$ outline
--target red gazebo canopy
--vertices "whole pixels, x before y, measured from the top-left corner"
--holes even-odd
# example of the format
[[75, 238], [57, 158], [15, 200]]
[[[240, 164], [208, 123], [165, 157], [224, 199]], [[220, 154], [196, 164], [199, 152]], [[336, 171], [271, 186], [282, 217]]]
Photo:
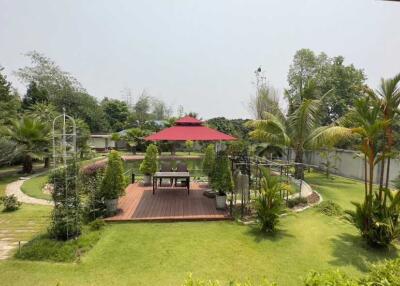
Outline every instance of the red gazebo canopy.
[[176, 121], [175, 125], [172, 127], [164, 129], [145, 138], [144, 139], [148, 141], [189, 141], [187, 140], [196, 141], [227, 141], [236, 140], [236, 138], [218, 131], [205, 126], [203, 126], [203, 122], [195, 118], [188, 116], [186, 116]]

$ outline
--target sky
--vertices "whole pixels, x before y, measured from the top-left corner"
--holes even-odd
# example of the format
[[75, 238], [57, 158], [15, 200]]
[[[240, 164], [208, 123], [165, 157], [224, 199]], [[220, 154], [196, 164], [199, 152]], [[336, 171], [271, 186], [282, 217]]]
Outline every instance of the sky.
[[181, 104], [185, 111], [197, 112], [204, 119], [219, 116], [230, 118], [251, 118], [248, 103], [250, 96], [255, 93], [254, 82], [254, 72], [259, 65], [265, 73], [268, 81], [282, 93], [287, 86], [287, 73], [295, 52], [304, 47], [333, 56], [343, 55], [347, 64], [351, 63], [365, 71], [370, 87], [376, 87], [381, 77], [391, 77], [400, 72], [400, 3], [371, 0], [215, 0], [194, 1], [190, 0], [144, 0], [140, 1], [128, 0], [84, 0], [52, 0], [44, 1], [0, 0], [0, 66], [4, 67], [9, 79], [22, 94], [25, 87], [13, 75], [13, 71], [29, 64], [29, 59], [22, 54], [35, 50], [51, 58], [64, 70], [69, 72], [79, 80], [89, 93], [100, 100], [105, 97], [124, 99], [123, 90], [130, 88], [134, 102], [142, 91], [159, 98], [176, 109]]

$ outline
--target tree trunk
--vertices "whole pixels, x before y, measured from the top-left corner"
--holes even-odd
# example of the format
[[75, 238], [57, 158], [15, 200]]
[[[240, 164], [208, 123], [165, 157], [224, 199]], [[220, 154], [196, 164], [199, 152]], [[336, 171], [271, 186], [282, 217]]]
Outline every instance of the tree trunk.
[[49, 168], [50, 166], [50, 158], [49, 157], [45, 157], [44, 160], [44, 168]]
[[295, 163], [299, 163], [295, 165], [295, 178], [303, 180], [304, 178], [304, 172], [302, 162], [303, 164], [303, 150], [296, 150], [295, 153], [296, 151], [295, 159]]
[[374, 145], [370, 143], [369, 146], [369, 187], [369, 191], [368, 200], [369, 200], [368, 204], [370, 208], [370, 211], [372, 211], [372, 206], [373, 192], [373, 188], [374, 170], [374, 163], [375, 159], [374, 150]]
[[[379, 198], [380, 202], [382, 200], [383, 190], [384, 177], [385, 165], [385, 152], [383, 149], [381, 161], [381, 166], [379, 182]], [[383, 148], [385, 148], [384, 146]]]
[[22, 172], [25, 173], [30, 174], [32, 172], [33, 166], [32, 157], [29, 155], [25, 155], [23, 163], [23, 168]]
[[365, 201], [367, 201], [368, 193], [368, 174], [367, 159], [367, 155], [365, 152], [364, 157], [364, 177], [365, 193]]
[[[385, 185], [386, 191], [389, 187], [390, 167], [391, 159], [391, 150], [393, 143], [393, 139], [392, 130], [391, 126], [389, 126], [386, 133], [387, 135], [387, 147], [388, 155], [386, 173], [386, 180]], [[387, 194], [387, 193], [385, 190], [383, 205], [386, 206]]]

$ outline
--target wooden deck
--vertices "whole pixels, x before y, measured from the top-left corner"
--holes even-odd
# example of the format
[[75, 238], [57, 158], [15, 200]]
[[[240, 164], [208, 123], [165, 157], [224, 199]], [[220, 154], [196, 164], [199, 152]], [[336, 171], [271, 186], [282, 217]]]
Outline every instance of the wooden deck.
[[119, 209], [119, 213], [112, 217], [107, 218], [106, 221], [112, 222], [135, 221], [193, 221], [216, 220], [224, 220], [231, 219], [228, 212], [223, 210], [216, 210], [215, 203], [215, 199], [211, 199], [203, 196], [203, 191], [206, 190], [196, 183], [191, 183], [190, 195], [187, 195], [186, 188], [176, 189], [171, 189], [165, 188], [158, 190], [153, 196], [152, 191], [152, 187], [142, 187], [139, 183], [135, 183], [128, 186], [126, 190], [126, 194], [120, 198], [118, 205]]

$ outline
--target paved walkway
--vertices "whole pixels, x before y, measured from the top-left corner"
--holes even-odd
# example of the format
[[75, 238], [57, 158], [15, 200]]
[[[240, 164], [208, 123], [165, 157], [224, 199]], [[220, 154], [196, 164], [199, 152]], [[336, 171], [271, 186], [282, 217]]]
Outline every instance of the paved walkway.
[[20, 202], [29, 204], [42, 205], [51, 206], [54, 204], [50, 201], [31, 197], [22, 192], [21, 187], [24, 182], [33, 177], [24, 177], [7, 185], [5, 191], [6, 195], [15, 195]]

